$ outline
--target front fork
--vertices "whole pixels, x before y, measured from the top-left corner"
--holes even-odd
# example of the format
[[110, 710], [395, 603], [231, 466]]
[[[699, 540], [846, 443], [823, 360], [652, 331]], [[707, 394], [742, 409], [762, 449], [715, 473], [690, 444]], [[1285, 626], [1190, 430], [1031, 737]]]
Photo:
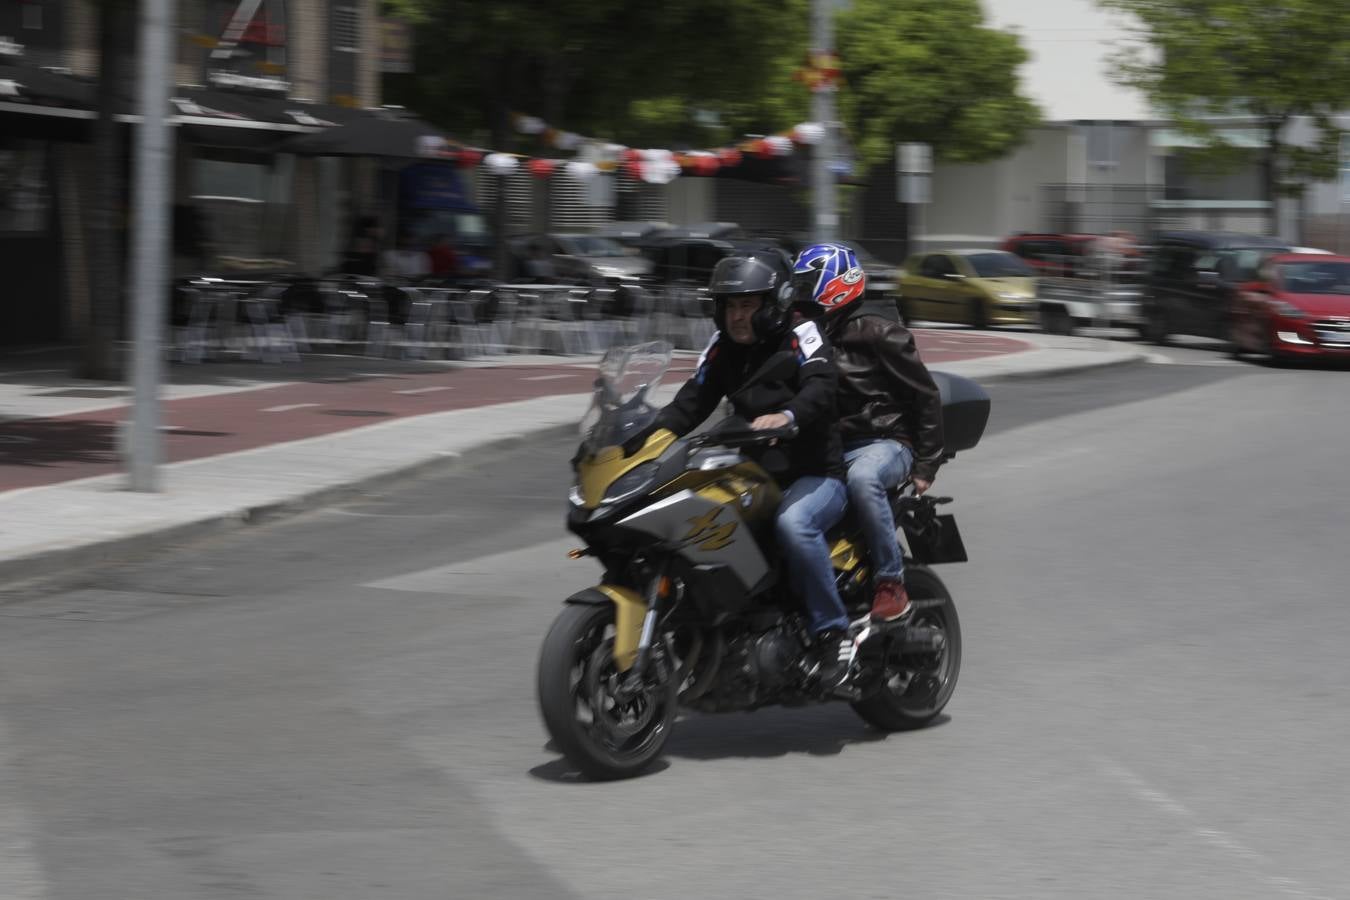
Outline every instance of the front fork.
[[617, 669], [624, 674], [624, 684], [639, 684], [649, 664], [659, 622], [665, 603], [671, 592], [671, 582], [661, 565], [651, 576], [642, 595], [629, 588], [605, 584], [597, 588], [615, 604], [615, 633], [613, 654]]

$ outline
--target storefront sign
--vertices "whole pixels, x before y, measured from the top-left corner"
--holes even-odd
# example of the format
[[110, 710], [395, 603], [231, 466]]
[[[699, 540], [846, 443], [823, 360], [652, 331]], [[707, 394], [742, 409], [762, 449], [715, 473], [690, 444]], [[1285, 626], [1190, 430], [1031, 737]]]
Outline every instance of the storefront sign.
[[261, 76], [251, 76], [228, 71], [213, 70], [208, 73], [208, 81], [212, 86], [247, 90], [283, 93], [289, 92], [290, 82], [283, 79]]
[[290, 84], [286, 77], [288, 58], [288, 12], [285, 0], [204, 0], [201, 27], [202, 43], [210, 48], [204, 55], [203, 70], [206, 82], [212, 86], [228, 89], [283, 94], [289, 92]]

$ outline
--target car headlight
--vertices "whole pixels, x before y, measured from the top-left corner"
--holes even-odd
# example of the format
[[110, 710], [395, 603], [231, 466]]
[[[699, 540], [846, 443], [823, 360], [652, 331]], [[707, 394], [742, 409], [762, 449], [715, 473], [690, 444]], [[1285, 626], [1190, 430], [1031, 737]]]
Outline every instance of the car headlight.
[[1306, 314], [1299, 308], [1287, 302], [1279, 300], [1271, 300], [1271, 309], [1275, 314], [1285, 318], [1294, 319], [1301, 319], [1306, 317]]
[[618, 502], [636, 494], [645, 489], [655, 476], [660, 467], [656, 461], [649, 461], [639, 465], [612, 482], [605, 492], [601, 502], [603, 504]]

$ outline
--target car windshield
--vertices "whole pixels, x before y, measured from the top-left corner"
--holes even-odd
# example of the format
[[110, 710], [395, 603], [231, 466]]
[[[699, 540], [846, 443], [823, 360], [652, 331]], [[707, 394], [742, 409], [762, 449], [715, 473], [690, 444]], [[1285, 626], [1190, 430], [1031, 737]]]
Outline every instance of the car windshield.
[[1011, 253], [999, 251], [969, 254], [966, 259], [973, 269], [977, 277], [986, 278], [1017, 277], [1031, 277], [1034, 273], [1020, 258]]
[[559, 242], [569, 254], [582, 257], [601, 258], [626, 256], [627, 252], [623, 246], [610, 238], [596, 235], [574, 235], [559, 238]]
[[1278, 265], [1279, 278], [1283, 289], [1291, 293], [1316, 294], [1350, 294], [1350, 262], [1334, 261], [1310, 262], [1286, 263]]
[[648, 403], [648, 396], [659, 384], [671, 361], [672, 347], [668, 342], [658, 341], [608, 351], [599, 364], [592, 403], [581, 424], [584, 448], [591, 454], [604, 447], [620, 445], [652, 424], [658, 410]]

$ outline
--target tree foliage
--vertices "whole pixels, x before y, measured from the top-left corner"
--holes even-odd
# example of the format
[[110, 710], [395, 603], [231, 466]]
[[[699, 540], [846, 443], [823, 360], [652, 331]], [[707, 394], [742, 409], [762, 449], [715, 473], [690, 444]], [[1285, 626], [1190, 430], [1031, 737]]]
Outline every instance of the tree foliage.
[[460, 134], [493, 134], [497, 140], [506, 139], [502, 111], [522, 111], [574, 132], [614, 137], [633, 144], [684, 141], [713, 143], [726, 138], [730, 128], [764, 123], [765, 119], [745, 98], [765, 95], [776, 65], [803, 29], [793, 24], [804, 20], [805, 0], [690, 0], [668, 3], [640, 3], [616, 0], [391, 0], [389, 7], [415, 24], [417, 75], [387, 77], [386, 94]]
[[[682, 0], [660, 3], [604, 0], [386, 0], [392, 11], [415, 22], [417, 39], [416, 75], [386, 77], [386, 94], [458, 134], [510, 139], [499, 112], [506, 108], [537, 115], [561, 128], [638, 146], [699, 147], [789, 128], [810, 116], [810, 93], [792, 77], [810, 50], [810, 0]], [[962, 161], [988, 160], [1010, 149], [1037, 119], [1036, 108], [1017, 91], [1017, 68], [1027, 57], [1014, 36], [984, 27], [978, 0], [857, 0], [838, 18], [837, 45], [848, 81], [840, 95], [842, 121], [865, 162], [886, 160], [895, 140], [931, 141], [941, 158]]]
[[1036, 104], [1019, 92], [1018, 69], [1028, 57], [1015, 35], [985, 26], [979, 0], [854, 0], [838, 20], [837, 34], [846, 85], [839, 98], [843, 119], [863, 158], [874, 164], [890, 158], [896, 141], [917, 141], [932, 144], [936, 157], [953, 162], [980, 162], [999, 157], [1018, 144], [1040, 118]]
[[[1350, 4], [1317, 0], [1142, 0], [1100, 0], [1104, 6], [1133, 15], [1143, 45], [1125, 50], [1118, 60], [1118, 81], [1142, 89], [1156, 107], [1208, 147], [1211, 162], [1231, 160], [1233, 151], [1219, 127], [1233, 124], [1234, 117], [1249, 119], [1263, 130], [1267, 145], [1261, 156], [1267, 199], [1273, 202], [1279, 194], [1298, 193], [1304, 181], [1334, 176], [1340, 132], [1333, 119], [1350, 104]], [[1290, 146], [1286, 127], [1303, 116], [1313, 123], [1317, 139], [1309, 146]]]

